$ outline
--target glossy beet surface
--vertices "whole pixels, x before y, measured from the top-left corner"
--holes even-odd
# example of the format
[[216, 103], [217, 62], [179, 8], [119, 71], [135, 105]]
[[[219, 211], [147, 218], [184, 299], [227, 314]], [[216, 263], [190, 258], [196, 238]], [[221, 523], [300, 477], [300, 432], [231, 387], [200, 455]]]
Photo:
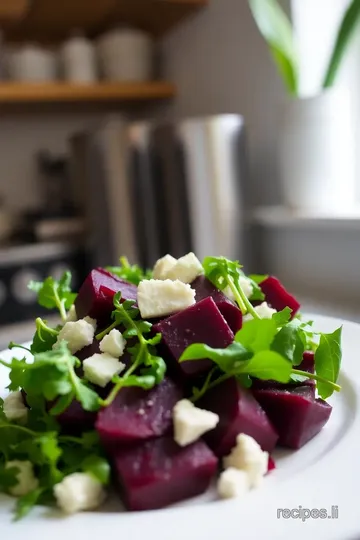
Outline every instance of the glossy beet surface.
[[265, 295], [266, 301], [268, 303], [275, 309], [279, 311], [283, 310], [286, 306], [292, 309], [292, 317], [294, 317], [300, 308], [300, 304], [299, 303], [294, 296], [287, 291], [278, 279], [272, 276], [270, 276], [259, 285]]
[[279, 433], [279, 444], [293, 449], [299, 449], [317, 434], [327, 422], [331, 414], [332, 407], [321, 399], [314, 399], [313, 391], [311, 387], [303, 386], [290, 390], [272, 389], [254, 390], [254, 395], [265, 411]]
[[96, 413], [87, 411], [84, 410], [79, 402], [75, 400], [73, 400], [69, 407], [60, 415], [57, 418], [57, 422], [58, 421], [63, 431], [67, 433], [71, 433], [75, 434], [94, 429], [94, 425], [96, 420]]
[[96, 423], [96, 427], [101, 439], [107, 446], [133, 442], [163, 435], [172, 429], [172, 410], [175, 405], [183, 396], [181, 389], [170, 378], [165, 378], [161, 384], [150, 390], [145, 390], [135, 387], [123, 388], [110, 406], [99, 411]]
[[220, 419], [218, 426], [213, 430], [204, 436], [205, 440], [216, 455], [220, 457], [229, 454], [231, 450], [236, 444], [236, 438], [239, 433], [244, 433], [252, 437], [259, 443], [263, 450], [270, 452], [274, 449], [278, 438], [277, 434], [260, 405], [254, 398], [249, 390], [240, 387], [236, 380], [232, 378], [218, 385], [208, 392], [198, 403], [200, 407], [214, 412], [219, 415]]
[[78, 318], [82, 318], [86, 316], [90, 316], [98, 321], [98, 328], [103, 323], [108, 325], [113, 307], [113, 297], [115, 293], [120, 291], [122, 295], [122, 300], [136, 300], [137, 294], [137, 287], [120, 279], [100, 267], [91, 271], [80, 288], [78, 295], [75, 302], [75, 307]]
[[229, 325], [234, 334], [242, 328], [242, 313], [234, 303], [225, 295], [220, 291], [204, 276], [199, 276], [191, 285], [196, 292], [195, 298], [197, 303], [206, 298], [212, 297], [215, 303]]
[[190, 376], [194, 376], [208, 371], [213, 365], [211, 361], [206, 359], [193, 361], [188, 361], [179, 363], [178, 361], [185, 349], [190, 345], [196, 343], [204, 343], [215, 348], [225, 348], [233, 341], [234, 335], [212, 298], [208, 297], [196, 304], [154, 325], [153, 330], [162, 334], [162, 346], [167, 360], [173, 368], [181, 371], [183, 375]]
[[157, 509], [200, 494], [207, 490], [217, 468], [217, 459], [202, 440], [181, 449], [170, 436], [151, 440], [114, 455], [114, 464], [115, 476], [120, 486], [126, 507], [130, 510], [142, 510]]

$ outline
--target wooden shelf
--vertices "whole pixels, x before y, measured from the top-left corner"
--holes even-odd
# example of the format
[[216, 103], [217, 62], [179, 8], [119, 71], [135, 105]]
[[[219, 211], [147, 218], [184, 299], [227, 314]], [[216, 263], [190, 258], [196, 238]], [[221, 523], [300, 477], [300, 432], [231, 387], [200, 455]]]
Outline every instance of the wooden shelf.
[[147, 83], [101, 83], [93, 85], [79, 85], [64, 83], [49, 83], [35, 84], [8, 83], [0, 84], [0, 104], [55, 103], [94, 102], [108, 102], [131, 101], [152, 100], [170, 98], [175, 95], [175, 86], [167, 82], [149, 82]]
[[91, 38], [117, 23], [134, 26], [148, 31], [157, 37], [162, 35], [184, 19], [208, 4], [208, 0], [60, 0], [32, 0], [28, 8], [26, 0], [7, 0], [8, 14], [13, 1], [18, 5], [17, 10], [13, 8], [11, 12], [11, 22], [5, 12], [2, 18], [0, 8], [0, 22], [8, 40], [12, 41], [35, 40], [47, 42], [55, 42], [66, 38], [71, 30], [75, 28], [82, 28]]

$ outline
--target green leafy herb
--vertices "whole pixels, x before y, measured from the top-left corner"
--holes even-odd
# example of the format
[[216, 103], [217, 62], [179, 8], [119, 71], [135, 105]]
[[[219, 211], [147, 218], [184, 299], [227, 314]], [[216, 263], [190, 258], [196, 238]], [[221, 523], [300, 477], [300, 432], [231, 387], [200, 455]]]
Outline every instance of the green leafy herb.
[[90, 473], [100, 482], [105, 485], [109, 484], [110, 476], [110, 466], [108, 461], [99, 455], [94, 454], [85, 458], [81, 465], [81, 467], [84, 472]]
[[[166, 365], [163, 359], [156, 354], [155, 346], [161, 341], [161, 333], [151, 338], [146, 338], [145, 335], [150, 333], [152, 327], [151, 323], [141, 320], [137, 320], [140, 311], [134, 306], [135, 302], [128, 299], [121, 304], [121, 293], [117, 293], [114, 297], [114, 305], [115, 309], [112, 315], [115, 320], [113, 324], [107, 329], [96, 337], [101, 340], [111, 329], [122, 325], [126, 328], [123, 334], [126, 339], [136, 339], [137, 343], [127, 349], [131, 356], [132, 361], [131, 365], [127, 370], [122, 377], [113, 377], [114, 386], [107, 398], [100, 403], [105, 407], [111, 404], [122, 387], [129, 386], [138, 386], [147, 389], [151, 388], [163, 380], [166, 370]], [[136, 370], [140, 373], [135, 374]]]
[[28, 515], [31, 511], [38, 503], [41, 496], [44, 492], [44, 488], [38, 488], [21, 497], [17, 501], [15, 507], [14, 516], [14, 520], [17, 521], [22, 519]]
[[[341, 360], [341, 343], [342, 327], [341, 327], [331, 334], [321, 334], [319, 345], [315, 353], [315, 365], [316, 373], [331, 383], [336, 383], [339, 375]], [[319, 382], [317, 387], [319, 394], [323, 399], [327, 399], [332, 393], [332, 385], [330, 385], [326, 382]]]
[[152, 277], [152, 270], [143, 270], [140, 266], [136, 265], [130, 265], [128, 259], [125, 257], [120, 257], [120, 266], [116, 267], [107, 267], [106, 269], [118, 277], [127, 281], [137, 286], [142, 280], [151, 279]]
[[277, 326], [274, 319], [252, 319], [244, 324], [241, 330], [236, 333], [235, 341], [242, 344], [245, 347], [254, 353], [261, 351], [270, 349], [272, 343], [277, 332]]
[[272, 343], [271, 349], [277, 352], [285, 357], [295, 366], [299, 365], [302, 361], [306, 343], [306, 339], [304, 331], [296, 322], [290, 322], [281, 328], [280, 330], [276, 335]]
[[36, 329], [30, 349], [30, 352], [33, 354], [44, 352], [51, 350], [57, 339], [59, 332], [58, 330], [50, 328], [43, 319], [37, 318], [35, 322], [36, 324]]
[[239, 280], [240, 276], [242, 275], [241, 266], [238, 261], [231, 261], [223, 257], [206, 257], [203, 262], [204, 271], [206, 276], [219, 290], [223, 290], [227, 287], [229, 287], [233, 294], [239, 307], [243, 314], [250, 313], [254, 319], [260, 319], [260, 317], [246, 296], [240, 285]]
[[29, 289], [37, 293], [38, 299], [38, 303], [42, 306], [48, 309], [58, 309], [62, 320], [65, 321], [67, 316], [66, 310], [72, 306], [77, 295], [71, 291], [71, 273], [68, 271], [63, 274], [60, 280], [56, 280], [51, 277], [46, 278], [43, 282], [30, 281], [29, 286], [28, 284]]
[[248, 299], [252, 302], [257, 301], [261, 301], [265, 300], [265, 295], [262, 291], [259, 285], [261, 283], [269, 276], [265, 275], [259, 275], [253, 274], [245, 277], [247, 277], [247, 278], [250, 282], [253, 289], [252, 296]]

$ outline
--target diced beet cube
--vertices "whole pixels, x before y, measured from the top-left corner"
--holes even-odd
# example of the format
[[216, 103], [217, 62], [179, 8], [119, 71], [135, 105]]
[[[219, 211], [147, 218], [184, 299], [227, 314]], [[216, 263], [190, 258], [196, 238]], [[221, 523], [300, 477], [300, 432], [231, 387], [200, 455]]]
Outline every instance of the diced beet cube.
[[129, 443], [163, 435], [172, 430], [172, 410], [175, 405], [183, 396], [181, 389], [169, 378], [165, 378], [161, 383], [150, 390], [145, 390], [140, 388], [130, 387], [121, 389], [112, 404], [99, 412], [96, 423], [96, 427], [101, 439], [106, 446], [115, 446], [122, 443]]
[[128, 300], [136, 300], [137, 294], [137, 288], [136, 286], [118, 278], [100, 267], [91, 271], [80, 288], [75, 304], [76, 313], [79, 318], [89, 316], [97, 320], [100, 325], [103, 322], [107, 322], [113, 310], [113, 297], [116, 292], [121, 292], [123, 301]]
[[234, 335], [212, 298], [209, 297], [196, 304], [160, 322], [153, 327], [154, 332], [160, 332], [162, 335], [161, 343], [171, 364], [175, 367], [180, 369], [183, 375], [190, 376], [198, 375], [207, 371], [212, 367], [213, 363], [208, 359], [189, 361], [179, 363], [178, 361], [182, 354], [189, 345], [196, 343], [203, 343], [214, 348], [225, 348], [233, 342]]
[[332, 407], [324, 401], [320, 399], [314, 399], [312, 388], [306, 386], [302, 386], [289, 390], [269, 389], [255, 390], [254, 395], [265, 411], [279, 433], [279, 439], [278, 443], [283, 446], [295, 449], [300, 448], [317, 434], [327, 422], [331, 414]]
[[269, 456], [268, 461], [268, 473], [275, 469], [276, 469], [276, 465], [275, 462], [271, 456]]
[[303, 355], [303, 359], [302, 362], [296, 369], [302, 370], [312, 374], [315, 373], [315, 356], [314, 352], [310, 351], [305, 351]]
[[171, 437], [163, 437], [157, 439], [149, 440], [144, 443], [120, 452], [114, 456], [114, 468], [116, 477], [120, 485], [126, 507], [131, 511], [157, 509], [201, 494], [207, 490], [217, 468], [217, 459], [204, 442], [200, 440], [186, 447], [179, 447]]
[[220, 420], [216, 428], [207, 433], [204, 438], [210, 447], [218, 457], [228, 455], [236, 443], [236, 438], [238, 434], [243, 433], [253, 437], [264, 450], [270, 452], [274, 449], [278, 438], [277, 434], [264, 411], [259, 404], [254, 398], [249, 390], [241, 387], [233, 377], [218, 385], [209, 391], [199, 401], [197, 406], [213, 412], [219, 415]]
[[292, 317], [294, 317], [300, 308], [300, 305], [296, 298], [287, 291], [277, 278], [270, 276], [266, 279], [260, 283], [260, 287], [265, 296], [266, 302], [278, 311], [282, 311], [285, 307], [289, 307], [292, 311]]
[[212, 297], [215, 303], [229, 325], [234, 334], [242, 328], [242, 314], [239, 308], [222, 292], [215, 287], [212, 282], [202, 275], [195, 279], [191, 286], [196, 292], [195, 299], [197, 303], [206, 298]]

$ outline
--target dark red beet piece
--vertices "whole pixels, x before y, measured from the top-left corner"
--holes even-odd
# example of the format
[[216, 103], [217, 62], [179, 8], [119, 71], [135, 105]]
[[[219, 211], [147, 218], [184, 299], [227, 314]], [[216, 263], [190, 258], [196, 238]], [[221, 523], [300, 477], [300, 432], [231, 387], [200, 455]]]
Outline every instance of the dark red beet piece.
[[279, 439], [278, 443], [283, 446], [295, 449], [300, 448], [317, 434], [327, 422], [331, 414], [332, 407], [324, 401], [320, 399], [314, 399], [312, 388], [307, 386], [303, 386], [288, 390], [270, 389], [254, 390], [254, 395], [265, 411], [279, 433]]
[[185, 349], [190, 345], [196, 343], [203, 343], [215, 348], [225, 348], [233, 342], [234, 335], [212, 298], [208, 297], [196, 304], [168, 318], [153, 326], [153, 331], [162, 333], [162, 338], [161, 343], [166, 356], [173, 368], [179, 369], [183, 375], [190, 376], [196, 376], [209, 370], [213, 364], [210, 360], [206, 359], [192, 361], [188, 361], [179, 363], [178, 361]]
[[264, 411], [252, 395], [250, 391], [241, 387], [233, 377], [225, 381], [206, 393], [204, 397], [197, 402], [199, 407], [212, 411], [219, 415], [220, 419], [219, 423], [215, 429], [207, 433], [204, 438], [210, 447], [218, 457], [228, 455], [236, 443], [236, 438], [238, 434], [243, 433], [253, 437], [265, 451], [271, 452], [275, 447], [278, 437], [277, 433], [271, 424]]
[[100, 353], [100, 342], [96, 339], [94, 339], [93, 343], [85, 347], [84, 348], [77, 352], [75, 356], [82, 362], [86, 359], [96, 354]]
[[199, 302], [205, 298], [212, 297], [215, 303], [227, 322], [234, 334], [242, 328], [242, 314], [239, 308], [224, 294], [213, 285], [206, 277], [202, 275], [195, 279], [195, 280], [191, 285], [196, 292], [195, 301]]
[[155, 509], [161, 508], [188, 498], [202, 494], [208, 488], [217, 468], [217, 459], [204, 442], [200, 440], [193, 444], [183, 448], [177, 445], [171, 437], [164, 437], [152, 440], [120, 452], [114, 456], [114, 468], [116, 477], [120, 485], [126, 507], [133, 511]]
[[120, 279], [100, 267], [91, 271], [80, 288], [75, 304], [76, 311], [78, 318], [89, 316], [97, 320], [100, 325], [103, 322], [107, 323], [113, 309], [113, 297], [116, 292], [121, 292], [123, 301], [128, 300], [136, 300], [137, 294], [137, 287], [125, 281]]
[[162, 383], [149, 390], [132, 387], [122, 389], [112, 404], [98, 413], [96, 427], [101, 439], [106, 446], [115, 446], [122, 443], [128, 443], [164, 435], [172, 429], [172, 410], [175, 405], [183, 396], [181, 389], [170, 378], [165, 378]]
[[60, 415], [56, 418], [60, 425], [62, 429], [65, 433], [77, 434], [88, 430], [92, 430], [96, 421], [97, 413], [86, 411], [82, 408], [81, 404], [77, 401], [75, 399], [66, 410]]
[[278, 311], [282, 310], [286, 307], [292, 308], [292, 317], [294, 317], [300, 308], [300, 305], [296, 298], [287, 291], [277, 278], [270, 276], [261, 283], [260, 282], [260, 287], [264, 294], [266, 300], [272, 307]]
[[275, 469], [276, 469], [276, 465], [274, 460], [273, 460], [271, 456], [269, 456], [268, 463], [268, 473]]

